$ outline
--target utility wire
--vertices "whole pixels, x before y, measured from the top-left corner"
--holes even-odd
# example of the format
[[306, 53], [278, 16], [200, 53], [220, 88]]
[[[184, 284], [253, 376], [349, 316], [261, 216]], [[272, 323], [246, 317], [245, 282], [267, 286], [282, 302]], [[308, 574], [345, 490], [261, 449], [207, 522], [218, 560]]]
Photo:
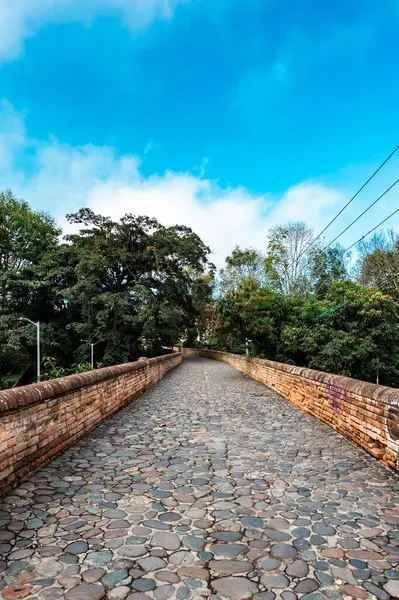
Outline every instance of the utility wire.
[[[365, 234], [362, 236], [355, 242], [341, 253], [339, 254], [337, 258], [339, 258], [343, 256], [350, 250], [365, 238], [372, 233], [381, 226], [387, 221], [391, 218], [397, 213], [399, 212], [399, 208], [394, 211], [387, 217], [373, 228]], [[329, 278], [324, 278], [319, 284], [316, 289], [313, 296], [317, 296], [317, 294], [319, 290], [322, 286]]]
[[365, 214], [383, 197], [396, 185], [399, 183], [399, 178], [389, 187], [371, 204], [355, 219], [337, 236], [326, 246], [321, 250], [319, 254], [323, 252], [328, 248], [336, 241]]
[[398, 212], [399, 212], [399, 208], [394, 211], [387, 217], [372, 229], [369, 231], [355, 242], [349, 247], [345, 250], [345, 254], [347, 252], [361, 241], [370, 234], [372, 233]]
[[[327, 249], [336, 241], [347, 231], [364, 215], [374, 206], [376, 205], [378, 201], [382, 198], [394, 187], [399, 183], [399, 178], [390, 186], [373, 202], [355, 219], [328, 244], [320, 250], [314, 255], [309, 257], [303, 268], [306, 268], [311, 262], [313, 260], [320, 255]], [[297, 263], [301, 255], [298, 256], [298, 257], [290, 266]]]
[[399, 149], [399, 144], [384, 161], [373, 173], [365, 183], [361, 187], [350, 199], [347, 203], [337, 214], [326, 226], [299, 255], [294, 262], [297, 262], [303, 255], [322, 235], [330, 226], [344, 211], [360, 193], [384, 166], [390, 159]]

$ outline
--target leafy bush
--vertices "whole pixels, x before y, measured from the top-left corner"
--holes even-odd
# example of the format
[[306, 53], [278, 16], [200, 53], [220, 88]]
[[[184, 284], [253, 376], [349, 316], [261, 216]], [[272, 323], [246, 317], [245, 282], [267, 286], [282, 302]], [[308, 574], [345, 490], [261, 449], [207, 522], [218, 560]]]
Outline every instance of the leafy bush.
[[42, 359], [42, 363], [45, 370], [42, 374], [42, 380], [49, 380], [67, 376], [68, 375], [77, 374], [85, 372], [91, 370], [91, 366], [89, 362], [77, 363], [72, 364], [70, 368], [66, 368], [61, 366], [57, 364], [56, 360], [52, 357], [47, 356]]

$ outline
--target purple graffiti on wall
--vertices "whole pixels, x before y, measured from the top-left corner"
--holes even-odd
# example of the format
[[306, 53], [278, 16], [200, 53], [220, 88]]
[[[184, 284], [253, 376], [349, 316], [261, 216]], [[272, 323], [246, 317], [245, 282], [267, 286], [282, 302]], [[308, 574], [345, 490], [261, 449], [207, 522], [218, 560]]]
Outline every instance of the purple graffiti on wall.
[[329, 399], [331, 405], [334, 411], [339, 411], [340, 409], [339, 401], [343, 401], [346, 399], [345, 392], [343, 389], [337, 386], [330, 384], [327, 387], [328, 391]]

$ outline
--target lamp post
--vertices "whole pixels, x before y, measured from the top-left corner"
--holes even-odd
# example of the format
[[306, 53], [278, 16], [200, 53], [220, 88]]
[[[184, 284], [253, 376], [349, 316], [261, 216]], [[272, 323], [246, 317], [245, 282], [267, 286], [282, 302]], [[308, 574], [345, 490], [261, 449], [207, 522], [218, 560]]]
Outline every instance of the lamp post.
[[81, 341], [89, 344], [91, 348], [91, 368], [94, 369], [94, 346], [101, 342], [103, 340], [98, 340], [97, 342], [93, 343], [86, 340], [81, 340]]
[[40, 363], [41, 363], [40, 342], [40, 322], [35, 322], [27, 318], [23, 317], [19, 317], [19, 320], [24, 320], [29, 322], [35, 326], [37, 331], [37, 382], [40, 382], [41, 374], [41, 367]]
[[252, 340], [246, 339], [246, 357], [249, 357], [249, 343], [253, 341]]

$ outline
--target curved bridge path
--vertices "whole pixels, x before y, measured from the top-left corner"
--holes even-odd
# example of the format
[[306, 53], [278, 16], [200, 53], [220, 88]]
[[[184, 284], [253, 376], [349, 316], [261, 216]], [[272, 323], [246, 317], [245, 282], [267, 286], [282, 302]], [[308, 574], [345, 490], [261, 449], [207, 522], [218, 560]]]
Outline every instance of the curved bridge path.
[[399, 477], [317, 420], [226, 365], [209, 360], [187, 357], [180, 367], [16, 489], [1, 503], [0, 575], [3, 598], [87, 600], [112, 599], [146, 600], [221, 598], [268, 600], [323, 600], [327, 598], [377, 598], [382, 600], [399, 597]]

